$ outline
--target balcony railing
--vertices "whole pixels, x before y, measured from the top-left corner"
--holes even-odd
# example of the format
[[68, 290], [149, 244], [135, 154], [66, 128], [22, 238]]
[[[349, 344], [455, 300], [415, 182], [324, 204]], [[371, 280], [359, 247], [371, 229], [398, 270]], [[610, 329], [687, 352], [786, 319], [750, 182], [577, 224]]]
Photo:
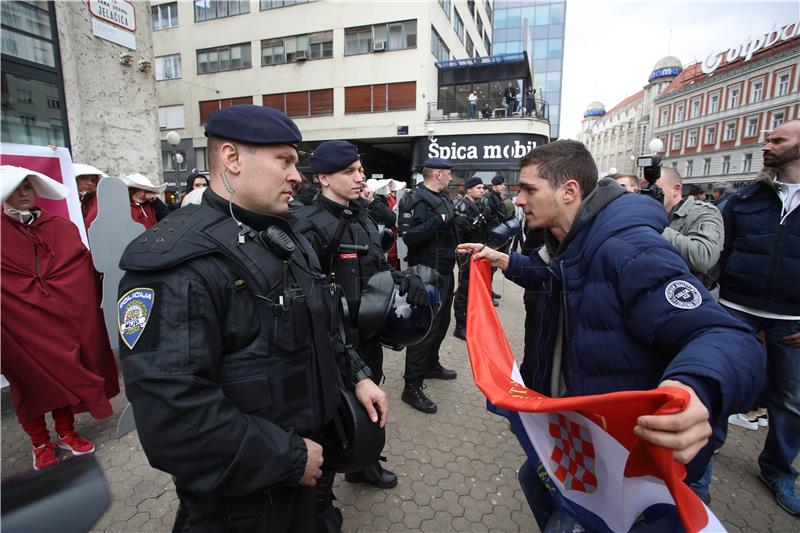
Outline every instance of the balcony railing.
[[[527, 100], [523, 98], [521, 106], [519, 101], [515, 101], [512, 105], [504, 105], [501, 99], [489, 102], [479, 100], [475, 109], [471, 109], [468, 101], [464, 98], [455, 100], [446, 100], [435, 102], [429, 102], [427, 120], [430, 121], [496, 119], [518, 119], [523, 118], [543, 120], [549, 121], [549, 105], [543, 100], [539, 99]], [[530, 104], [530, 108], [526, 107]]]

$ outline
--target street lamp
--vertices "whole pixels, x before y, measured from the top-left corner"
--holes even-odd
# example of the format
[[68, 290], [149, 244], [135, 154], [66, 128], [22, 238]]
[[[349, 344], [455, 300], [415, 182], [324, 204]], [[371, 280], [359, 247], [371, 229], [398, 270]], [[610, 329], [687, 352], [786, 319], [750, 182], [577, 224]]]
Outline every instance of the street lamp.
[[166, 141], [171, 147], [171, 153], [173, 162], [174, 180], [177, 187], [179, 181], [179, 166], [183, 161], [183, 156], [177, 153], [176, 148], [181, 140], [180, 135], [175, 131], [169, 131], [166, 135]]

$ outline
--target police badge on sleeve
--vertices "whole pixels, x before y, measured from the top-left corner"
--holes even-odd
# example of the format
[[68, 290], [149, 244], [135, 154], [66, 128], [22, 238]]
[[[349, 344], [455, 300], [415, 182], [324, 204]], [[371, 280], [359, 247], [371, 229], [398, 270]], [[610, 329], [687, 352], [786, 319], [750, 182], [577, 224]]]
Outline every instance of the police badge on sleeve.
[[665, 295], [668, 302], [675, 307], [681, 309], [693, 309], [698, 307], [702, 302], [702, 297], [700, 291], [689, 282], [682, 280], [675, 280], [668, 284], [665, 290]]
[[124, 294], [118, 301], [118, 327], [121, 339], [128, 348], [132, 349], [141, 336], [148, 322], [151, 312], [154, 300], [155, 293], [153, 289], [147, 288], [135, 288]]

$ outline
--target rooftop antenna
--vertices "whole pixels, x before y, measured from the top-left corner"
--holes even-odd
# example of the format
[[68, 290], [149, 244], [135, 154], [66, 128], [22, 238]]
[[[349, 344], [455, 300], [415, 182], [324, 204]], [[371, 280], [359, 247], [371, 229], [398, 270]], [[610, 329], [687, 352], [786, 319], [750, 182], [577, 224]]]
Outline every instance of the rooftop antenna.
[[670, 54], [671, 48], [672, 23], [672, 17], [670, 17], [669, 31], [668, 40], [668, 45], [667, 56], [671, 55]]

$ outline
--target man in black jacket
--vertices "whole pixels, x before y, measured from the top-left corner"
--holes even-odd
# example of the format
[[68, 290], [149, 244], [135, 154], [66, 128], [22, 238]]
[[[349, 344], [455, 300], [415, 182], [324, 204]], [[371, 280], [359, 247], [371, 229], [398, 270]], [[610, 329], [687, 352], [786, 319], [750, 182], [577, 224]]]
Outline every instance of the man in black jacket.
[[[402, 235], [408, 250], [407, 260], [410, 265], [424, 265], [435, 269], [443, 278], [441, 293], [441, 308], [434, 319], [428, 336], [419, 343], [408, 347], [406, 351], [405, 386], [401, 399], [415, 409], [428, 414], [436, 413], [438, 406], [423, 393], [423, 379], [456, 379], [456, 372], [443, 367], [439, 360], [439, 349], [448, 331], [454, 288], [455, 249], [458, 243], [455, 222], [454, 206], [447, 193], [447, 187], [452, 179], [450, 162], [440, 158], [429, 158], [423, 165], [422, 173], [424, 181], [414, 190], [408, 207], [402, 208], [408, 210], [409, 220], [403, 222]], [[410, 201], [404, 198], [404, 204]]]
[[174, 531], [316, 531], [315, 489], [324, 459], [322, 429], [333, 419], [338, 403], [340, 384], [351, 387], [373, 421], [384, 425], [387, 414], [386, 395], [369, 379], [370, 369], [354, 354], [336, 354], [331, 347], [330, 309], [315, 253], [306, 240], [294, 233], [285, 220], [293, 185], [299, 181], [296, 146], [302, 138], [295, 124], [284, 114], [268, 107], [240, 105], [214, 112], [206, 123], [211, 181], [200, 205], [187, 206], [143, 233], [129, 245], [120, 262], [126, 273], [119, 285], [120, 360], [142, 445], [152, 466], [172, 474], [181, 502]]
[[[323, 270], [334, 275], [337, 284], [342, 288], [347, 304], [350, 320], [347, 324], [347, 342], [357, 348], [358, 353], [371, 369], [373, 380], [380, 384], [383, 374], [383, 350], [377, 336], [368, 336], [367, 332], [359, 330], [357, 319], [362, 292], [371, 277], [381, 271], [392, 270], [403, 295], [407, 292], [410, 303], [420, 305], [428, 304], [426, 289], [418, 276], [394, 271], [386, 261], [380, 245], [380, 236], [377, 225], [369, 213], [361, 192], [365, 185], [357, 147], [346, 141], [325, 141], [312, 152], [310, 165], [322, 190], [308, 207], [301, 207], [292, 211], [292, 226], [308, 239], [320, 258]], [[394, 487], [397, 483], [397, 476], [376, 463], [364, 471], [345, 475], [347, 480], [356, 483], [364, 482], [376, 487], [386, 489]], [[345, 229], [338, 244], [348, 248], [330, 249], [340, 223]], [[353, 245], [364, 247], [360, 252], [349, 248]]]
[[[456, 208], [456, 224], [458, 232], [459, 243], [486, 243], [486, 233], [487, 209], [482, 202], [485, 192], [484, 185], [480, 177], [472, 177], [465, 182], [466, 195]], [[458, 287], [455, 293], [453, 306], [456, 324], [454, 336], [462, 340], [466, 340], [466, 316], [470, 266], [470, 261], [461, 261], [459, 265], [459, 274]]]

